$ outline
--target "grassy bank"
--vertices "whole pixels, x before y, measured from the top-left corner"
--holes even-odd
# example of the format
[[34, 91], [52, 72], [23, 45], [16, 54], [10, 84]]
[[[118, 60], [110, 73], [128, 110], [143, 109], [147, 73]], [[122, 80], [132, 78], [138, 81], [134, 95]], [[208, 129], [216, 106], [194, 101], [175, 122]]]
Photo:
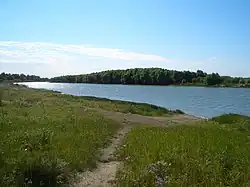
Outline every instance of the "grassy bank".
[[118, 124], [110, 120], [105, 119], [94, 112], [86, 111], [84, 106], [67, 96], [62, 96], [58, 97], [55, 93], [29, 89], [21, 87], [7, 87], [1, 89], [0, 126], [0, 186], [60, 186], [60, 184], [66, 183], [69, 176], [76, 171], [81, 171], [85, 169], [94, 167], [98, 154], [98, 148], [105, 146], [110, 138], [119, 128]]
[[249, 136], [250, 118], [237, 115], [224, 115], [209, 121], [198, 122], [195, 126], [180, 126], [167, 129], [154, 127], [137, 127], [127, 136], [123, 146], [118, 154], [120, 159], [124, 161], [124, 169], [118, 173], [117, 179], [120, 186], [212, 186], [250, 186], [250, 170], [249, 166], [250, 162], [250, 141]]
[[129, 102], [115, 101], [90, 97], [79, 97], [68, 95], [63, 95], [59, 93], [43, 90], [30, 89], [23, 86], [1, 85], [0, 90], [0, 186], [60, 186], [66, 183], [69, 178], [77, 171], [82, 171], [88, 168], [93, 168], [98, 157], [98, 148], [106, 146], [110, 138], [121, 126], [113, 121], [105, 118], [89, 108], [101, 108], [106, 110], [122, 112], [127, 112], [145, 115], [170, 115], [180, 113], [180, 111], [172, 111], [152, 105], [146, 104], [138, 104]]
[[[0, 88], [0, 186], [14, 187], [19, 186], [44, 186], [49, 187], [62, 186], [72, 179], [74, 173], [83, 171], [88, 168], [94, 168], [99, 155], [99, 149], [107, 145], [111, 137], [121, 126], [115, 122], [100, 115], [97, 111], [101, 108], [106, 110], [152, 116], [168, 116], [181, 113], [180, 111], [172, 111], [152, 105], [118, 101], [88, 97], [79, 97], [57, 93], [51, 91], [30, 89], [22, 86], [5, 86]], [[228, 114], [205, 121], [200, 121], [188, 126], [184, 124], [169, 128], [151, 127], [142, 125], [134, 128], [127, 136], [123, 146], [118, 151], [118, 158], [124, 162], [124, 168], [117, 173], [117, 181], [119, 186], [220, 186], [249, 186], [250, 172], [249, 166], [250, 162], [250, 117]], [[171, 121], [167, 120], [168, 126]]]
[[[113, 100], [102, 98], [87, 96], [81, 96], [65, 95], [60, 93], [52, 92], [44, 90], [38, 90], [34, 89], [26, 88], [22, 86], [17, 86], [19, 87], [18, 92], [18, 94], [25, 95], [27, 91], [32, 92], [32, 97], [38, 98], [41, 97], [41, 93], [46, 94], [43, 96], [56, 97], [59, 101], [60, 99], [64, 100], [63, 102], [69, 101], [79, 103], [83, 106], [91, 108], [100, 108], [105, 110], [119, 112], [136, 114], [148, 116], [166, 116], [178, 114], [184, 114], [184, 112], [180, 110], [170, 110], [163, 107], [145, 103], [139, 103], [131, 102], [127, 101]], [[31, 97], [30, 94], [29, 97]]]
[[81, 97], [84, 99], [80, 101], [87, 106], [97, 108], [101, 108], [106, 110], [119, 112], [136, 114], [148, 116], [168, 116], [178, 114], [184, 114], [184, 112], [178, 109], [176, 110], [171, 110], [158, 106], [145, 103], [138, 103], [126, 101], [112, 100], [107, 99], [103, 98], [89, 97]]

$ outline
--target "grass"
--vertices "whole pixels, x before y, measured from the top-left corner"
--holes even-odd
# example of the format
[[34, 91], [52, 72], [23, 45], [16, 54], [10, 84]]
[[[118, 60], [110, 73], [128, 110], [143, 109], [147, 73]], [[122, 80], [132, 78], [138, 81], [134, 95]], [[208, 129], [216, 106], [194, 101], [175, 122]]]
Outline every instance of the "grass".
[[245, 132], [250, 132], [250, 117], [248, 116], [244, 116], [236, 114], [226, 114], [219, 116], [212, 119], [212, 121], [215, 121], [221, 125], [221, 127], [233, 130]]
[[179, 126], [166, 129], [155, 127], [138, 127], [132, 130], [127, 136], [123, 146], [118, 152], [119, 158], [124, 161], [124, 168], [117, 174], [117, 182], [119, 186], [186, 186], [236, 186], [245, 187], [250, 186], [250, 135], [249, 128], [245, 128], [243, 132], [241, 128], [236, 128], [244, 119], [245, 127], [250, 127], [250, 120], [246, 120], [247, 117], [235, 115], [224, 115], [212, 120], [199, 122], [194, 126]]
[[[101, 108], [106, 110], [119, 112], [136, 114], [148, 116], [167, 116], [177, 114], [184, 114], [184, 112], [180, 110], [171, 110], [158, 106], [150, 104], [144, 103], [138, 103], [126, 101], [112, 100], [107, 99], [103, 98], [91, 97], [81, 97], [83, 98], [82, 102], [88, 106], [91, 107], [97, 108]], [[75, 96], [71, 96], [69, 97], [73, 97]]]
[[97, 160], [99, 148], [106, 146], [110, 138], [120, 127], [118, 124], [101, 116], [93, 110], [88, 110], [88, 108], [101, 108], [106, 110], [122, 112], [127, 112], [145, 115], [171, 115], [183, 112], [180, 111], [172, 111], [152, 105], [146, 104], [138, 104], [130, 102], [115, 101], [90, 97], [78, 97], [45, 90], [38, 90], [16, 85], [0, 85], [0, 186], [60, 186], [67, 183], [69, 178], [75, 173], [86, 169], [95, 167], [95, 161]]
[[66, 184], [70, 176], [78, 171], [82, 171], [87, 168], [93, 168], [98, 155], [98, 149], [107, 145], [111, 136], [120, 128], [119, 124], [105, 118], [92, 111], [88, 111], [85, 106], [80, 102], [76, 102], [76, 98], [71, 99], [69, 96], [58, 95], [55, 93], [45, 91], [29, 89], [15, 86], [16, 87], [1, 87], [0, 126], [0, 186], [5, 186], [9, 187], [14, 186], [59, 186]]
[[[130, 102], [115, 101], [90, 97], [79, 97], [43, 90], [30, 89], [22, 86], [0, 86], [0, 186], [13, 187], [23, 186], [28, 187], [42, 186], [51, 187], [68, 185], [69, 180], [77, 172], [81, 172], [88, 168], [94, 168], [99, 154], [98, 150], [108, 144], [110, 137], [121, 127], [116, 122], [106, 119], [93, 110], [87, 108], [101, 108], [106, 110], [155, 116], [167, 116], [182, 113], [181, 111], [173, 111], [152, 105], [146, 104], [138, 104]], [[250, 186], [250, 121], [249, 117], [232, 114], [226, 114], [207, 121], [202, 121], [190, 126], [185, 125], [168, 128], [152, 127], [135, 127], [127, 136], [123, 145], [118, 151], [118, 156], [124, 163], [124, 168], [117, 173], [117, 186], [229, 186]]]

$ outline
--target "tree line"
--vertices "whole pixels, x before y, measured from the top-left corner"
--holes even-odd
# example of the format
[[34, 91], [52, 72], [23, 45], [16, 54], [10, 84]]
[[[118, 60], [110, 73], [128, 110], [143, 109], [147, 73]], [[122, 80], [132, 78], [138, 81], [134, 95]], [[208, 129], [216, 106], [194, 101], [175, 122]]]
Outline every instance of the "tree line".
[[159, 68], [133, 68], [135, 69], [117, 70], [111, 70], [93, 73], [80, 75], [69, 75], [51, 78], [50, 82], [76, 83], [84, 83], [107, 84], [129, 84], [152, 85], [198, 85], [205, 86], [203, 85], [212, 86], [218, 85], [223, 86], [243, 86], [241, 87], [249, 86], [250, 78], [246, 78], [225, 76], [221, 76], [217, 73], [213, 73], [209, 74], [206, 73], [201, 70], [197, 70], [196, 72], [186, 71], [181, 71], [171, 70]]
[[49, 81], [49, 79], [47, 78], [41, 78], [40, 76], [32, 75], [17, 74], [5, 73], [4, 72], [0, 74], [0, 82], [32, 82], [30, 81], [35, 82], [42, 82]]

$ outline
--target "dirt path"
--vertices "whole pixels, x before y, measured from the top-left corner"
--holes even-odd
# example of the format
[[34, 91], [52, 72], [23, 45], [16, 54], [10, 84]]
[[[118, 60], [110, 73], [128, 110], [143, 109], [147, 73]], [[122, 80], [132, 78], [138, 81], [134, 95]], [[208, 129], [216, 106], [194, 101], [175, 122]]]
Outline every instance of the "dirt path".
[[78, 179], [79, 178], [78, 182], [73, 185], [75, 187], [88, 187], [86, 186], [95, 187], [103, 187], [112, 186], [111, 182], [115, 180], [116, 173], [122, 165], [122, 162], [116, 160], [114, 154], [119, 146], [121, 145], [124, 139], [126, 134], [131, 130], [134, 124], [139, 124], [152, 125], [164, 127], [168, 127], [170, 125], [176, 125], [196, 121], [201, 119], [196, 117], [187, 115], [177, 115], [166, 117], [155, 117], [143, 116], [135, 114], [128, 114], [117, 112], [108, 111], [100, 109], [92, 109], [100, 113], [105, 117], [109, 118], [118, 122], [122, 124], [122, 128], [117, 132], [111, 140], [109, 147], [105, 148], [101, 151], [102, 153], [100, 158], [97, 164], [97, 168], [92, 171], [87, 171], [83, 173], [79, 174]]
[[125, 122], [131, 124], [140, 124], [151, 125], [162, 126], [167, 127], [168, 125], [179, 124], [183, 124], [193, 122], [199, 120], [201, 120], [202, 119], [191, 115], [184, 114], [180, 114], [167, 116], [144, 116], [136, 114], [126, 113], [122, 113], [118, 112], [108, 111], [101, 109], [96, 109], [94, 110], [100, 113], [105, 117], [109, 118], [118, 122], [121, 123]]
[[111, 140], [111, 144], [106, 148], [102, 150], [102, 154], [95, 170], [91, 171], [87, 171], [83, 173], [78, 175], [79, 181], [74, 185], [72, 186], [77, 187], [85, 187], [89, 186], [94, 187], [102, 187], [111, 186], [110, 182], [114, 181], [116, 173], [121, 165], [121, 161], [116, 161], [114, 157], [114, 154], [116, 150], [122, 143], [125, 136], [130, 130], [133, 127], [130, 125], [128, 125], [124, 123], [123, 126], [115, 135]]

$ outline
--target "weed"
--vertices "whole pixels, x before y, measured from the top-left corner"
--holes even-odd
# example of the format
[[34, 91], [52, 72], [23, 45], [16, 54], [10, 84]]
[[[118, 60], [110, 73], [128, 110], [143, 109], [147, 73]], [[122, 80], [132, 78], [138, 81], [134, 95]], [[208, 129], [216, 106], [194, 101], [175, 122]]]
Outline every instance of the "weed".
[[249, 167], [250, 161], [250, 152], [248, 132], [235, 130], [229, 126], [225, 128], [215, 122], [208, 121], [199, 122], [194, 126], [179, 126], [166, 129], [155, 127], [138, 127], [131, 131], [126, 138], [124, 144], [127, 146], [122, 146], [118, 153], [120, 159], [124, 161], [124, 169], [118, 172], [117, 179], [119, 186], [183, 186], [250, 186], [250, 171]]

